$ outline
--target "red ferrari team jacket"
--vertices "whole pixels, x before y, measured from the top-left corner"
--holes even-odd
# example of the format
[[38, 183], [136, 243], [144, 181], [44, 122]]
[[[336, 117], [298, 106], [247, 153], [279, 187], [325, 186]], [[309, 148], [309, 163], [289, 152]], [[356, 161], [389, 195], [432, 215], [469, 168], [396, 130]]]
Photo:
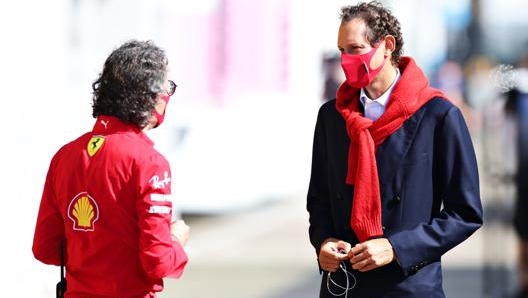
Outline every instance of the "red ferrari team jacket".
[[34, 234], [33, 251], [35, 258], [46, 264], [60, 265], [60, 244], [65, 240], [67, 289], [65, 297], [155, 297], [155, 293], [163, 290], [163, 277], [180, 277], [188, 260], [186, 253], [178, 241], [171, 241], [170, 226], [172, 212], [171, 187], [171, 172], [167, 160], [154, 149], [152, 141], [137, 127], [124, 123], [113, 117], [101, 116], [97, 120], [92, 131], [65, 145], [53, 157], [47, 174]]

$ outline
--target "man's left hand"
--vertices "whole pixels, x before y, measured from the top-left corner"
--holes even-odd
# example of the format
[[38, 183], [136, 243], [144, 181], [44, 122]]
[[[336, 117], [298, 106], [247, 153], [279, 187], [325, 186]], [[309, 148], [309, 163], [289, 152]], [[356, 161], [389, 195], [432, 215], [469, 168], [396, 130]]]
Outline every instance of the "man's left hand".
[[372, 239], [358, 244], [351, 248], [349, 252], [350, 262], [352, 264], [352, 268], [362, 272], [370, 271], [370, 270], [381, 267], [392, 262], [396, 258], [391, 244], [387, 238], [379, 238], [375, 239]]

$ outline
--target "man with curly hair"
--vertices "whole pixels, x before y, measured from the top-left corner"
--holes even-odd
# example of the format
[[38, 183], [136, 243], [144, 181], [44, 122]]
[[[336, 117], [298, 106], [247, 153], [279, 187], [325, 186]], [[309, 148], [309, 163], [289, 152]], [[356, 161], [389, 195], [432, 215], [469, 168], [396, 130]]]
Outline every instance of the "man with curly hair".
[[65, 265], [67, 286], [63, 297], [90, 297], [94, 298], [111, 297], [156, 297], [156, 292], [163, 291], [163, 277], [180, 278], [188, 260], [184, 247], [189, 237], [189, 227], [181, 220], [172, 221], [171, 174], [168, 160], [153, 148], [153, 143], [145, 132], [160, 125], [163, 121], [166, 107], [176, 88], [176, 84], [167, 78], [168, 62], [164, 51], [151, 42], [131, 40], [114, 50], [107, 59], [100, 75], [93, 85], [93, 116], [96, 120], [93, 130], [63, 146], [52, 158], [46, 179], [37, 219], [32, 250], [35, 258], [46, 264]]
[[442, 285], [441, 257], [449, 250], [465, 240], [482, 225], [483, 219], [476, 159], [470, 135], [460, 110], [439, 91], [430, 87], [427, 78], [412, 58], [402, 56], [403, 41], [399, 21], [377, 1], [342, 8], [337, 43], [346, 80], [339, 88], [335, 98], [322, 105], [318, 114], [314, 136], [311, 177], [307, 197], [310, 240], [315, 249], [322, 278], [320, 297], [393, 298], [440, 298], [445, 297]]

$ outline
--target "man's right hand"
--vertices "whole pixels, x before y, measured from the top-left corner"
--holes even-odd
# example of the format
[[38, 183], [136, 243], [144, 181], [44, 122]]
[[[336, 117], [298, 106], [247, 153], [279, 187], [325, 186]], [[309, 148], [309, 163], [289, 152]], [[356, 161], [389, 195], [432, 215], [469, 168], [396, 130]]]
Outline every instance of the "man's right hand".
[[351, 247], [349, 243], [333, 238], [328, 238], [322, 243], [319, 254], [319, 258], [318, 258], [320, 266], [323, 270], [330, 272], [335, 272], [339, 267], [340, 262], [349, 258], [347, 254]]
[[183, 246], [185, 246], [189, 238], [189, 234], [190, 228], [182, 219], [174, 221], [171, 224], [170, 230], [171, 236]]

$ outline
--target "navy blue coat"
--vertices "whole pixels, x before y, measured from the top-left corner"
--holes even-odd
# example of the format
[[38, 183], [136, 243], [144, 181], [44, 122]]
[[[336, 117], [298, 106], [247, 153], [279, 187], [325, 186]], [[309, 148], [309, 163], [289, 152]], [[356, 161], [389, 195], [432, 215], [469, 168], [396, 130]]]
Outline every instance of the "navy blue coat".
[[[382, 206], [382, 222], [384, 234], [393, 246], [398, 260], [383, 267], [363, 273], [348, 268], [356, 280], [356, 286], [347, 293], [350, 298], [404, 297], [431, 298], [445, 298], [442, 286], [441, 256], [449, 250], [466, 239], [483, 224], [477, 164], [471, 138], [460, 110], [447, 100], [435, 98], [424, 105], [395, 132], [379, 146], [376, 156], [379, 176]], [[307, 198], [307, 209], [309, 213], [309, 232], [310, 240], [318, 255], [321, 244], [325, 239], [332, 237], [346, 241], [354, 246], [358, 241], [350, 226], [351, 205], [353, 200], [353, 186], [346, 184], [348, 150], [350, 141], [346, 132], [344, 120], [335, 108], [335, 99], [323, 104], [318, 114], [314, 138], [311, 176]], [[335, 297], [327, 291], [327, 273], [323, 271], [320, 297]], [[344, 274], [334, 273], [331, 277], [345, 286]], [[342, 290], [331, 288], [337, 294]]]

